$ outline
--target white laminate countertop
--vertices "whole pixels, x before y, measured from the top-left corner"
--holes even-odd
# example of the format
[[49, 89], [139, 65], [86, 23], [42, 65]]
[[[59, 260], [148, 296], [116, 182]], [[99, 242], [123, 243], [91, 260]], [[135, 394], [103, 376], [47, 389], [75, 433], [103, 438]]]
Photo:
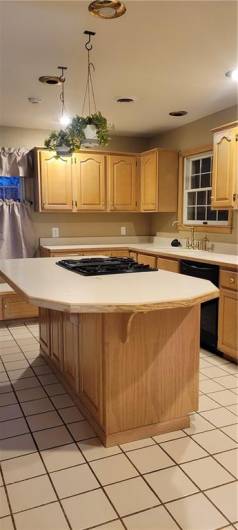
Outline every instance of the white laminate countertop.
[[74, 245], [59, 245], [45, 246], [41, 247], [53, 252], [68, 251], [68, 252], [78, 250], [78, 251], [100, 249], [100, 248], [105, 249], [109, 248], [122, 249], [128, 248], [130, 250], [140, 252], [144, 252], [152, 254], [176, 258], [209, 263], [218, 265], [231, 267], [235, 269], [238, 268], [238, 256], [234, 254], [217, 253], [209, 251], [195, 250], [188, 249], [184, 247], [161, 247], [157, 244], [151, 243], [129, 244], [127, 243], [114, 244]]
[[101, 312], [131, 312], [148, 311], [167, 308], [190, 307], [196, 304], [219, 297], [219, 290], [209, 281], [164, 271], [160, 271], [88, 277], [83, 276], [59, 267], [56, 263], [59, 258], [28, 258], [26, 259], [18, 259], [0, 260], [0, 272], [5, 280], [17, 291], [21, 293], [29, 302], [37, 306], [74, 313]]

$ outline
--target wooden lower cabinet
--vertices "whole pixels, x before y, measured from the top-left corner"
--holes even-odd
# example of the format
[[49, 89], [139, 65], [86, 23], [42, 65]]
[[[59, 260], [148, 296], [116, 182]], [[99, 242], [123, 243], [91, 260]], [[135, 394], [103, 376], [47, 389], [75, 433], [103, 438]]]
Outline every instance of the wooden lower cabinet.
[[39, 328], [40, 346], [42, 351], [49, 356], [50, 354], [50, 346], [51, 348], [50, 341], [50, 312], [48, 309], [44, 308], [39, 308]]
[[79, 392], [79, 376], [80, 372], [79, 367], [79, 319], [78, 315], [72, 315], [64, 312], [63, 317], [63, 371], [66, 379], [72, 388], [77, 392]]
[[143, 265], [148, 265], [151, 267], [156, 268], [156, 256], [151, 255], [147, 254], [138, 253], [137, 258], [138, 263], [145, 264]]
[[0, 299], [0, 307], [1, 305], [0, 314], [0, 320], [8, 320], [26, 318], [33, 318], [38, 316], [38, 308], [25, 301], [23, 298], [14, 292], [7, 294], [1, 294]]
[[[189, 413], [198, 409], [199, 329], [200, 311], [199, 306], [188, 308], [154, 311], [144, 314], [139, 313], [121, 314], [67, 314], [51, 310], [40, 310], [40, 336], [42, 352], [83, 413], [92, 425], [102, 441], [107, 446], [115, 445], [173, 430], [183, 429], [189, 426]], [[50, 346], [49, 356], [46, 347], [47, 342]]]
[[157, 260], [157, 266], [159, 270], [164, 270], [172, 272], [179, 273], [180, 271], [180, 264], [179, 260], [170, 259], [164, 258], [159, 257]]
[[224, 353], [228, 357], [237, 362], [238, 362], [238, 325], [237, 327], [238, 319], [238, 292], [234, 290], [230, 290], [221, 288], [220, 292], [219, 309], [218, 341], [218, 349]]
[[63, 313], [59, 311], [51, 310], [50, 313], [50, 355], [52, 359], [56, 364], [59, 370], [63, 371]]

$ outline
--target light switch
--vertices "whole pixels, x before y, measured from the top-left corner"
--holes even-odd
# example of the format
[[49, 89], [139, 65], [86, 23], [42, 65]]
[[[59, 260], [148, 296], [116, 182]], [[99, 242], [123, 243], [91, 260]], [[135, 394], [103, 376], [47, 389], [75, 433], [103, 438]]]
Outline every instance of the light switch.
[[122, 226], [121, 227], [121, 235], [125, 236], [126, 234], [126, 227]]
[[52, 233], [52, 237], [59, 237], [59, 227], [52, 227], [51, 231]]

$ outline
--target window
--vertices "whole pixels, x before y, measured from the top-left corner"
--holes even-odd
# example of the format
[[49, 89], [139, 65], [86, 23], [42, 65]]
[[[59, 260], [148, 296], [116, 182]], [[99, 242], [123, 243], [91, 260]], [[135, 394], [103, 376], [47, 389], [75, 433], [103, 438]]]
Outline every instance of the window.
[[4, 200], [8, 199], [7, 200], [11, 199], [15, 201], [19, 201], [23, 200], [24, 196], [24, 179], [20, 177], [16, 176], [17, 177], [0, 177], [0, 199]]
[[183, 225], [195, 225], [201, 226], [205, 225], [228, 226], [229, 222], [229, 215], [227, 210], [212, 210], [211, 205], [212, 181], [212, 165], [213, 157], [212, 152], [207, 152], [183, 158], [184, 159], [184, 190]]

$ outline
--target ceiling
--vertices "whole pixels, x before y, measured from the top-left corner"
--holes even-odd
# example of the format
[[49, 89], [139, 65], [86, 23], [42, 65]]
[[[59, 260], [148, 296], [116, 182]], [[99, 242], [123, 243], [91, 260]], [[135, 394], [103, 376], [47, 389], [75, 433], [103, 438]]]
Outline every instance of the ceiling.
[[[59, 87], [39, 84], [38, 76], [48, 74], [56, 74], [58, 65], [68, 65], [67, 79], [65, 87], [67, 110], [72, 115], [81, 112], [86, 73], [86, 52], [84, 48], [85, 38], [83, 33], [86, 28], [95, 31], [93, 58], [96, 69], [94, 75], [97, 106], [114, 126], [114, 134], [150, 136], [158, 132], [180, 126], [235, 104], [237, 85], [223, 74], [237, 64], [237, 3], [229, 0], [191, 1], [149, 1], [125, 0], [128, 12], [122, 17], [111, 21], [95, 18], [87, 12], [88, 1], [8, 1], [0, 1], [0, 57], [1, 61], [0, 86], [0, 125], [45, 129], [58, 128], [59, 104]], [[129, 105], [117, 104], [114, 99], [119, 96], [136, 96], [136, 102]], [[170, 117], [168, 112], [180, 109], [189, 111], [187, 116], [180, 118]], [[27, 99], [30, 95], [42, 98], [42, 103], [33, 106]]]

